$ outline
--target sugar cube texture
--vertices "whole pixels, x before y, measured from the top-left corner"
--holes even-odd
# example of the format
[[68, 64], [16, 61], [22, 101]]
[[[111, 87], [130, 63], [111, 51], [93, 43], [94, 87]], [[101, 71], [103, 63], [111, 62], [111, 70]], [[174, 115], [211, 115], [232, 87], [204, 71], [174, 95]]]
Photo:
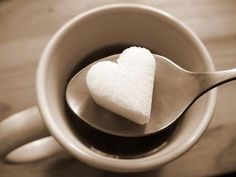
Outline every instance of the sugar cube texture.
[[149, 122], [151, 111], [154, 82], [155, 71], [156, 65], [155, 59], [151, 52], [147, 49], [139, 47], [130, 47], [122, 52], [120, 56], [117, 60], [117, 62], [105, 61], [99, 62], [93, 65], [87, 73], [86, 82], [91, 95], [97, 104], [134, 122], [142, 125]]

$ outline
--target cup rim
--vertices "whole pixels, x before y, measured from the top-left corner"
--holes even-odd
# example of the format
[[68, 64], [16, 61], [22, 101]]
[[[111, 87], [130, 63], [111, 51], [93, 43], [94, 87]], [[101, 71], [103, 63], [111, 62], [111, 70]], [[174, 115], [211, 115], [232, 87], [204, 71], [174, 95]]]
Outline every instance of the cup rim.
[[76, 23], [84, 19], [89, 16], [100, 12], [117, 8], [133, 8], [146, 11], [149, 13], [154, 13], [160, 16], [166, 20], [174, 25], [178, 28], [191, 40], [192, 40], [195, 46], [202, 54], [207, 67], [208, 67], [209, 71], [214, 71], [214, 65], [212, 60], [207, 50], [203, 44], [200, 40], [192, 30], [176, 18], [169, 14], [163, 11], [156, 8], [144, 5], [138, 4], [130, 4], [126, 3], [124, 4], [120, 4], [104, 5], [90, 10], [82, 13], [68, 21], [68, 22], [59, 29], [49, 42], [44, 50], [39, 63], [37, 71], [36, 82], [37, 97], [39, 108], [45, 123], [51, 133], [58, 141], [61, 145], [65, 148], [74, 156], [86, 163], [102, 169], [113, 171], [133, 172], [144, 171], [164, 164], [172, 160], [177, 158], [193, 146], [201, 136], [206, 129], [209, 124], [215, 107], [216, 97], [217, 91], [215, 90], [211, 91], [206, 111], [200, 128], [196, 131], [194, 135], [179, 148], [177, 149], [169, 155], [161, 158], [154, 158], [155, 154], [143, 158], [135, 159], [116, 159], [111, 157], [103, 156], [100, 154], [96, 153], [81, 143], [81, 149], [79, 149], [68, 139], [65, 136], [58, 128], [54, 123], [54, 118], [48, 107], [47, 95], [45, 90], [46, 86], [45, 82], [47, 77], [46, 73], [48, 64], [50, 60], [50, 56], [52, 53], [52, 49], [56, 46], [58, 41], [63, 37], [64, 33], [72, 27]]

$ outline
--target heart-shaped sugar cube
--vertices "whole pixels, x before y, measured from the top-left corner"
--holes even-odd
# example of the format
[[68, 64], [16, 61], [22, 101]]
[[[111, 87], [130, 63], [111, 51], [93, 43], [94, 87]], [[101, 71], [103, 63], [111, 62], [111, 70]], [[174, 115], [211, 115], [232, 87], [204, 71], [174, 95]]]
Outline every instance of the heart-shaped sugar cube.
[[149, 50], [139, 47], [130, 47], [122, 52], [117, 62], [104, 61], [97, 63], [91, 67], [87, 74], [86, 80], [88, 88], [92, 97], [97, 104], [109, 110], [126, 118], [139, 124], [144, 124], [148, 122], [150, 118], [153, 92], [155, 71], [156, 65], [154, 57]]

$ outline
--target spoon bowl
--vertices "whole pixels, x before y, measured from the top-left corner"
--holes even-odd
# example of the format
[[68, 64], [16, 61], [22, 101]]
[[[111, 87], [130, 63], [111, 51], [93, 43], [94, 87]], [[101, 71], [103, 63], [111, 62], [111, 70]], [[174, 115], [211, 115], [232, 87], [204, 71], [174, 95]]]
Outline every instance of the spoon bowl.
[[156, 64], [155, 79], [153, 93], [152, 108], [150, 120], [146, 125], [139, 125], [128, 120], [96, 104], [90, 95], [86, 82], [86, 76], [91, 66], [98, 62], [105, 61], [111, 61], [115, 62], [119, 58], [119, 54], [104, 58], [93, 63], [84, 68], [71, 79], [66, 90], [66, 100], [71, 110], [81, 119], [94, 128], [103, 132], [117, 136], [128, 137], [137, 137], [144, 136], [159, 132], [166, 128], [178, 119], [191, 104], [204, 93], [213, 88], [221, 84], [234, 79], [236, 74], [234, 70], [214, 72], [190, 72], [180, 67], [168, 59], [162, 56], [154, 54]]

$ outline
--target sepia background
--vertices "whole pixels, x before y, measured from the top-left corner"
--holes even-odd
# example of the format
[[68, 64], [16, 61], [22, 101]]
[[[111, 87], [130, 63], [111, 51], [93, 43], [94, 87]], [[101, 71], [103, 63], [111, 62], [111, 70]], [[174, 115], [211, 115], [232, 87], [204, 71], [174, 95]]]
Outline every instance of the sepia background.
[[[10, 115], [36, 104], [35, 83], [35, 75], [38, 61], [43, 50], [49, 40], [56, 31], [68, 20], [80, 13], [95, 7], [106, 4], [117, 3], [136, 3], [149, 5], [166, 11], [172, 14], [189, 26], [200, 38], [206, 46], [212, 57], [217, 70], [236, 68], [236, 0], [109, 0], [0, 0], [0, 121], [6, 118]], [[41, 162], [30, 164], [9, 166], [0, 163], [0, 177], [18, 177], [22, 176], [27, 177], [75, 177], [79, 176], [90, 177], [104, 177], [109, 176], [113, 177], [117, 176], [126, 177], [159, 177], [180, 176], [184, 177], [201, 176], [219, 176], [236, 171], [236, 81], [235, 81], [219, 87], [216, 108], [209, 128], [197, 144], [189, 151], [180, 158], [161, 168], [144, 173], [132, 174], [121, 174], [102, 171], [93, 168], [83, 164], [72, 158], [54, 158]]]

